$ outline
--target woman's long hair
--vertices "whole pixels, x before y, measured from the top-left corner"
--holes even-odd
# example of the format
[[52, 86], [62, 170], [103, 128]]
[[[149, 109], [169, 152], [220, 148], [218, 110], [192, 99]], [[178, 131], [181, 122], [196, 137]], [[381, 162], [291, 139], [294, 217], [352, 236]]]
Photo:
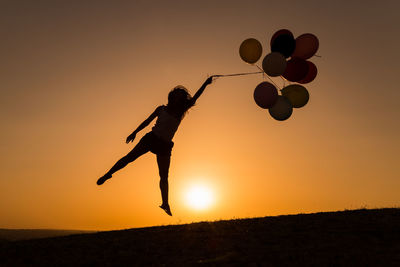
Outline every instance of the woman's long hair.
[[190, 94], [187, 89], [183, 86], [182, 85], [178, 85], [169, 92], [168, 97], [168, 101], [167, 108], [171, 109], [178, 114], [179, 118], [182, 119], [190, 107], [193, 106], [192, 102], [192, 98]]

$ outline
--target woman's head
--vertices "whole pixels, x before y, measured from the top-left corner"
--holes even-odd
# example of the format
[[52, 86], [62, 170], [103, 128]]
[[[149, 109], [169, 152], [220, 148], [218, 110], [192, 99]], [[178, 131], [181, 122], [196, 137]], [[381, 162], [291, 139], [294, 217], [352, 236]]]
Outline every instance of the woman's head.
[[169, 92], [168, 97], [168, 105], [179, 106], [185, 106], [189, 103], [191, 99], [191, 95], [189, 94], [187, 89], [183, 86], [179, 85]]
[[182, 117], [187, 110], [190, 105], [192, 97], [191, 96], [188, 91], [184, 86], [180, 85], [178, 85], [168, 93], [168, 106], [178, 111]]

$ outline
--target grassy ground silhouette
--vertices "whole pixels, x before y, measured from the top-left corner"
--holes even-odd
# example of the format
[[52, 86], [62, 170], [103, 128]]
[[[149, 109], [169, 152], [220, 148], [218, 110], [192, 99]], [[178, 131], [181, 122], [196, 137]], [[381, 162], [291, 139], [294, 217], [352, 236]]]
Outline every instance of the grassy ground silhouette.
[[154, 265], [159, 266], [217, 265], [252, 266], [302, 265], [335, 266], [351, 265], [374, 266], [400, 266], [400, 208], [368, 209], [293, 215], [196, 223], [180, 225], [153, 227], [73, 235], [69, 236], [17, 241], [0, 243], [0, 266], [33, 265], [107, 265], [140, 266]]
[[98, 231], [75, 230], [68, 230], [46, 229], [0, 229], [0, 242], [10, 241], [25, 240], [31, 239], [44, 238], [60, 236], [64, 236], [76, 234], [97, 232]]

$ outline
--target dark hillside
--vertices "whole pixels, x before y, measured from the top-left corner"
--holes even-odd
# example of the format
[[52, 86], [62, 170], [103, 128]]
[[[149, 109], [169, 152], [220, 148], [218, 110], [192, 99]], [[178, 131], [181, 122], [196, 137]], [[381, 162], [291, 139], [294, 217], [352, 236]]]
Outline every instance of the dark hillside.
[[106, 265], [129, 266], [165, 265], [171, 266], [207, 265], [263, 266], [292, 265], [335, 266], [351, 265], [362, 266], [400, 266], [400, 209], [392, 209], [360, 210], [317, 213], [211, 222], [205, 222], [182, 225], [143, 228], [59, 237], [11, 242], [0, 244], [0, 266], [35, 265], [39, 266], [48, 265]]
[[5, 241], [12, 241], [32, 239], [52, 237], [70, 235], [84, 233], [92, 233], [96, 231], [69, 230], [64, 230], [42, 229], [0, 229], [0, 242]]

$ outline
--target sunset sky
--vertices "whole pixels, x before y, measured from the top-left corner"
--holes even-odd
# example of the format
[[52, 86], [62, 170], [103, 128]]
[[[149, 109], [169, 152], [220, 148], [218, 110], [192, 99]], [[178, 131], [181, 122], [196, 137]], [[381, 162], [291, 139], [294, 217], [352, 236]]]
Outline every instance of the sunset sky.
[[[399, 1], [203, 1], [26, 1], [0, 0], [0, 115], [1, 121], [0, 142], [0, 228], [48, 228], [104, 230], [195, 222], [200, 221], [362, 208], [400, 207], [400, 137], [399, 72], [400, 68]], [[262, 75], [220, 78], [210, 85], [184, 119], [175, 136], [170, 171], [170, 201], [173, 217], [168, 216], [158, 207], [161, 203], [156, 155], [148, 153], [116, 174], [101, 187], [95, 182], [121, 157], [128, 153], [142, 136], [150, 130], [151, 125], [140, 133], [134, 143], [126, 144], [125, 139], [159, 105], [167, 103], [167, 94], [175, 85], [182, 84], [193, 94], [209, 75], [257, 71], [257, 68], [242, 61], [238, 53], [240, 43], [247, 38], [257, 38], [263, 45], [263, 56], [270, 52], [269, 41], [274, 32], [283, 28], [290, 29], [295, 36], [309, 32], [315, 34], [320, 40], [319, 57], [310, 58], [318, 68], [318, 77], [305, 87], [310, 91], [310, 101], [305, 107], [295, 110], [291, 118], [283, 122], [276, 121], [253, 101], [253, 90], [263, 79]], [[212, 197], [208, 207], [199, 210], [190, 205], [187, 195], [195, 187], [205, 188]], [[281, 79], [275, 79], [278, 85], [284, 85]]]

